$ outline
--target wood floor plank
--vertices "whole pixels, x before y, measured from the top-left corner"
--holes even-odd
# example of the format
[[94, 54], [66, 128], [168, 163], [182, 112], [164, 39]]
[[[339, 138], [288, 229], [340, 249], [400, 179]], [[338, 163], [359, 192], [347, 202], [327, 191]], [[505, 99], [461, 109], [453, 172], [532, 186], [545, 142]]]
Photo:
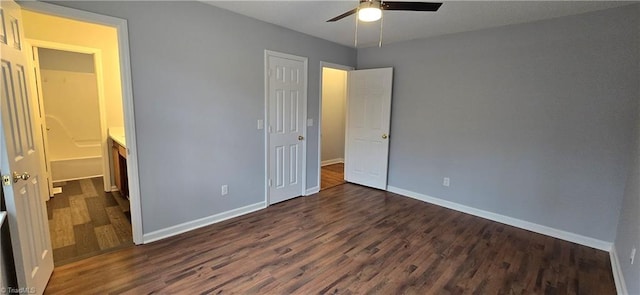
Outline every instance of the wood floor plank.
[[90, 179], [80, 179], [78, 182], [81, 188], [82, 192], [83, 195], [93, 197], [98, 195], [96, 188], [92, 180]]
[[79, 225], [89, 223], [91, 219], [85, 199], [85, 195], [79, 195], [69, 196], [69, 207], [71, 211], [70, 215], [73, 223], [73, 225]]
[[53, 186], [56, 187], [60, 187], [62, 188], [62, 192], [58, 194], [55, 195], [55, 197], [60, 196], [69, 196], [82, 194], [82, 189], [79, 182], [77, 181], [68, 181], [66, 182], [58, 183], [54, 183]]
[[99, 251], [100, 247], [92, 224], [88, 223], [84, 224], [74, 225], [75, 242], [76, 248], [78, 255], [84, 255], [90, 253]]
[[58, 248], [53, 248], [53, 255], [56, 261], [64, 261], [78, 256], [77, 250], [76, 249], [75, 244], [67, 246]]
[[344, 163], [337, 163], [331, 165], [321, 166], [321, 185], [320, 189], [322, 190], [340, 185], [345, 183], [344, 176]]
[[75, 236], [73, 228], [73, 224], [71, 216], [71, 208], [63, 208], [61, 209], [52, 209], [53, 213], [53, 219], [49, 220], [49, 227], [52, 245], [53, 249], [61, 248], [75, 244]]
[[[102, 177], [95, 178], [62, 182], [55, 184], [62, 187], [64, 191], [47, 201], [47, 209], [49, 217], [51, 238], [54, 249], [54, 262], [56, 266], [60, 266], [90, 257], [132, 245], [132, 240], [129, 219], [123, 214], [111, 219], [104, 208], [118, 206], [110, 192], [104, 192]], [[111, 223], [112, 219], [117, 223], [118, 228], [126, 228], [120, 231], [121, 235], [129, 234], [129, 237], [119, 236]], [[88, 235], [89, 239], [85, 236], [79, 237], [79, 244], [76, 240], [76, 230]], [[74, 225], [83, 225], [78, 229], [74, 229]], [[54, 212], [57, 217], [54, 221]], [[83, 187], [88, 193], [83, 192]], [[99, 242], [96, 247], [95, 241]], [[93, 192], [98, 194], [92, 196]]]
[[94, 231], [99, 245], [100, 250], [103, 250], [116, 247], [120, 245], [120, 240], [116, 234], [111, 224], [106, 225], [94, 227]]
[[99, 227], [107, 225], [111, 223], [105, 209], [105, 204], [104, 200], [100, 197], [87, 197], [83, 200], [86, 202], [86, 206], [92, 223], [95, 227]]
[[[46, 294], [148, 294], [152, 293], [171, 294], [187, 292], [191, 294], [540, 294], [616, 294], [607, 253], [417, 201], [390, 193], [345, 183], [310, 197], [299, 198], [276, 204], [263, 210], [228, 220], [150, 244], [127, 248], [56, 268], [46, 290]], [[114, 225], [123, 216], [117, 207], [110, 207], [106, 212]]]
[[120, 241], [124, 243], [132, 240], [132, 234], [131, 225], [124, 214], [121, 210], [119, 206], [109, 207], [105, 208], [107, 214], [109, 218], [111, 224]]
[[114, 199], [113, 194], [112, 192], [105, 192], [104, 190], [103, 179], [100, 177], [94, 177], [96, 178], [91, 178], [91, 180], [97, 195], [100, 199], [104, 201], [104, 207], [109, 207], [118, 205]]

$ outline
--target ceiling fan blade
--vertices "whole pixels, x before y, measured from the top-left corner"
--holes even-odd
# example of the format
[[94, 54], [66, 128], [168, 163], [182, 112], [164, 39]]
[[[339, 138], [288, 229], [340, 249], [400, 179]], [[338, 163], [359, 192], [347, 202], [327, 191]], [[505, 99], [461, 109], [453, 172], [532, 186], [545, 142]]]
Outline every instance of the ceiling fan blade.
[[391, 1], [384, 1], [381, 6], [383, 10], [394, 10], [417, 11], [437, 11], [443, 3], [427, 2], [413, 2]]
[[348, 16], [356, 13], [357, 12], [357, 8], [354, 8], [354, 9], [344, 13], [329, 20], [326, 21], [329, 22], [334, 22], [339, 20]]

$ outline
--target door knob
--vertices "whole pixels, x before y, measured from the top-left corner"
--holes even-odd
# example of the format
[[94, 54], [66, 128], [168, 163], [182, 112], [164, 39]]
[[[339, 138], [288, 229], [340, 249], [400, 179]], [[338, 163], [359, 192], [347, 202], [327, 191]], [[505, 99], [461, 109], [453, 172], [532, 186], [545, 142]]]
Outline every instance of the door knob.
[[388, 135], [387, 134], [383, 134], [382, 137], [382, 139], [387, 139], [388, 137]]
[[300, 135], [299, 137], [298, 135], [298, 140], [302, 141], [303, 139], [304, 141], [304, 137]]
[[20, 180], [25, 180], [25, 181], [29, 179], [30, 178], [30, 174], [27, 172], [22, 173], [24, 174], [19, 174], [18, 172], [14, 172], [13, 175], [13, 182], [16, 183]]

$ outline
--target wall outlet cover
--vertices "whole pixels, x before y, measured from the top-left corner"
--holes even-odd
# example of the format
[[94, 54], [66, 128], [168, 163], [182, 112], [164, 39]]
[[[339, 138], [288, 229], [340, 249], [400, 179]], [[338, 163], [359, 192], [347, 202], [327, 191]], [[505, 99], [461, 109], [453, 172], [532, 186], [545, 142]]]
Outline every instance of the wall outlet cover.
[[228, 185], [224, 184], [226, 185], [222, 185], [221, 188], [221, 195], [225, 196], [226, 195], [228, 194]]

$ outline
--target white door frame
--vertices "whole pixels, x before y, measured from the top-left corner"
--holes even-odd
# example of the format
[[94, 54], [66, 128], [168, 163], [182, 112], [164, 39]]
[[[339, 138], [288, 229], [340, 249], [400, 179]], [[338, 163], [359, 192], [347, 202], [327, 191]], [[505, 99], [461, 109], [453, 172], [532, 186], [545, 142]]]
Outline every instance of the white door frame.
[[[308, 58], [284, 53], [268, 50], [264, 50], [264, 91], [265, 101], [264, 110], [264, 140], [265, 144], [264, 148], [265, 174], [265, 180], [264, 184], [265, 190], [265, 207], [270, 206], [269, 185], [269, 142], [269, 134], [268, 130], [269, 122], [269, 91], [268, 59], [270, 56], [296, 60], [304, 63], [304, 74], [305, 78], [304, 87], [304, 99], [302, 107], [304, 122], [307, 123], [307, 111], [308, 89]], [[302, 196], [306, 196], [306, 177], [307, 173], [306, 169], [307, 153], [307, 140], [303, 140], [302, 145], [302, 180], [301, 178], [302, 186], [300, 194]], [[304, 124], [302, 132], [304, 138], [307, 138], [307, 124]]]
[[[26, 39], [26, 43], [28, 47], [29, 52], [32, 53], [33, 47], [51, 49], [92, 55], [94, 63], [94, 72], [97, 84], [100, 122], [101, 142], [102, 165], [104, 188], [105, 191], [111, 191], [111, 183], [110, 158], [111, 150], [108, 141], [106, 114], [106, 104], [104, 94], [104, 81], [102, 57], [102, 53], [100, 49], [95, 48], [78, 46], [34, 39]], [[37, 100], [43, 99], [44, 94], [40, 91], [42, 87], [40, 74], [35, 79], [37, 80], [38, 94]], [[41, 113], [45, 113], [44, 105], [40, 105], [41, 109]], [[53, 181], [51, 178], [51, 172], [49, 169], [48, 173], [49, 181]], [[47, 165], [50, 167], [49, 157], [45, 157], [47, 160]], [[33, 63], [32, 59], [28, 60]], [[40, 68], [37, 72], [40, 73]], [[40, 104], [33, 104], [35, 106]], [[43, 137], [47, 135], [42, 134]]]
[[[347, 71], [351, 71], [356, 69], [353, 67], [328, 62], [320, 61], [320, 70], [319, 97], [319, 102], [318, 131], [318, 170], [317, 174], [318, 192], [321, 188], [321, 184], [322, 152], [322, 119], [323, 91], [322, 93], [323, 85], [323, 68], [329, 68]], [[347, 113], [345, 113], [345, 124], [346, 120]], [[346, 162], [346, 151], [344, 155]], [[345, 130], [346, 132], [346, 125]]]
[[117, 32], [123, 105], [124, 117], [125, 137], [127, 144], [127, 167], [129, 190], [133, 240], [135, 244], [143, 244], [143, 229], [138, 167], [137, 145], [135, 129], [135, 123], [130, 61], [129, 38], [127, 20], [123, 19], [89, 12], [36, 1], [25, 1], [19, 3], [22, 9], [75, 20], [103, 25], [115, 28]]

